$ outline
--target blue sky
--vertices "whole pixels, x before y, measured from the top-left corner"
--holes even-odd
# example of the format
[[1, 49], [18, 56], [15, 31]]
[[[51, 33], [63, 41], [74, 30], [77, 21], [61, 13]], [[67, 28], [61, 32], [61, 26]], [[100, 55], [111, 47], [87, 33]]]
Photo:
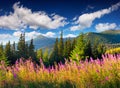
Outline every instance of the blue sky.
[[120, 0], [1, 0], [0, 3], [0, 42], [4, 42], [2, 43], [4, 44], [10, 40], [12, 44], [13, 41], [17, 42], [21, 33], [25, 32], [26, 34], [26, 40], [28, 40], [32, 38], [36, 38], [37, 36], [42, 35], [48, 37], [59, 37], [60, 32], [62, 29], [64, 33], [64, 37], [74, 37], [78, 36], [82, 31], [83, 33], [90, 32], [101, 32], [107, 30], [112, 30], [110, 29], [119, 30], [120, 28]]

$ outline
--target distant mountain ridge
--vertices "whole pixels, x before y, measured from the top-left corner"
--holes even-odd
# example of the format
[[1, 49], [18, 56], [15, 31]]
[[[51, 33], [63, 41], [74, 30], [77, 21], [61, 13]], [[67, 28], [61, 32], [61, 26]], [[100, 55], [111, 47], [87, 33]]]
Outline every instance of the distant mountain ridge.
[[[109, 30], [102, 32], [98, 33], [94, 32], [89, 32], [84, 34], [85, 38], [91, 40], [89, 41], [94, 42], [96, 38], [97, 39], [98, 39], [99, 42], [105, 44], [113, 44], [120, 43], [120, 30]], [[55, 42], [56, 38], [49, 38], [42, 35], [41, 35], [37, 37], [33, 40], [34, 46], [35, 44], [35, 49], [43, 48], [44, 50], [47, 46], [47, 48], [53, 48], [53, 46]], [[30, 43], [30, 41], [26, 41], [29, 43]], [[66, 39], [65, 37], [64, 42]]]
[[[55, 38], [49, 38], [42, 35], [39, 35], [39, 36], [33, 39], [33, 44], [35, 45], [35, 49], [43, 48], [48, 47], [48, 48], [53, 46], [55, 42]], [[30, 42], [31, 41], [27, 41], [29, 45]]]
[[86, 39], [88, 39], [92, 41], [93, 43], [95, 39], [98, 39], [99, 42], [106, 44], [111, 44], [120, 43], [120, 30], [109, 30], [99, 33], [91, 32], [84, 34]]

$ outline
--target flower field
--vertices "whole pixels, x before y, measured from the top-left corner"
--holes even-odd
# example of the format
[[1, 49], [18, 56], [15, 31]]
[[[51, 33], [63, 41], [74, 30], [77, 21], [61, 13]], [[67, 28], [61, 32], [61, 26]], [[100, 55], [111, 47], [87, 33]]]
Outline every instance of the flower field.
[[71, 62], [66, 61], [65, 64], [61, 64], [61, 63], [53, 67], [45, 68], [41, 60], [41, 64], [40, 66], [34, 63], [30, 60], [23, 61], [21, 58], [19, 61], [16, 61], [15, 65], [11, 66], [6, 66], [3, 61], [0, 64], [0, 88], [120, 88], [120, 55], [105, 55], [102, 60], [96, 59], [98, 60], [92, 60], [92, 57], [91, 60], [88, 62], [87, 60], [78, 62], [70, 61]]

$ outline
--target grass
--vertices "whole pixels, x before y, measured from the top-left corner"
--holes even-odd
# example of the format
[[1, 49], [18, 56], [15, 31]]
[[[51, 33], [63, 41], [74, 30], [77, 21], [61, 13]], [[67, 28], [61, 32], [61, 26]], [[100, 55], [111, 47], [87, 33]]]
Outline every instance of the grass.
[[11, 66], [7, 66], [3, 63], [5, 62], [0, 62], [0, 88], [120, 88], [120, 55], [105, 55], [102, 60], [96, 59], [98, 60], [92, 60], [92, 57], [91, 60], [88, 62], [87, 60], [83, 62], [83, 61], [78, 62], [70, 61], [71, 62], [66, 61], [64, 65], [60, 63], [54, 67], [53, 66], [48, 68], [46, 68], [42, 62], [42, 60], [40, 66], [34, 63], [30, 60], [23, 61], [21, 58], [19, 61], [16, 61], [15, 65]]

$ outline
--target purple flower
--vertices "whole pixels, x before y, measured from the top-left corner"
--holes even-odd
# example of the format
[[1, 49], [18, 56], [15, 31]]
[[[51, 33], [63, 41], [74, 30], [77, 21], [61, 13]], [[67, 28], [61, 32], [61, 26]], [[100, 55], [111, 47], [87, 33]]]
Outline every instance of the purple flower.
[[97, 73], [99, 73], [99, 70], [96, 70]]
[[13, 77], [16, 78], [17, 78], [17, 75], [14, 71], [13, 73]]
[[105, 80], [108, 81], [110, 79], [106, 76]]

